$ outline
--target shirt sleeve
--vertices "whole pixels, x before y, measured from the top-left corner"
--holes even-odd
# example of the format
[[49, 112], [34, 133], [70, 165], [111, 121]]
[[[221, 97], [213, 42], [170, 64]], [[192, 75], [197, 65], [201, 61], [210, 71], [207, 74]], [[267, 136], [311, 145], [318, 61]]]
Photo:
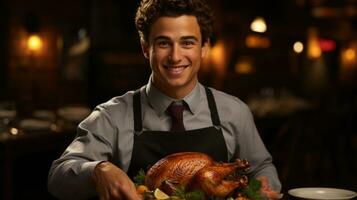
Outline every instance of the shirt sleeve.
[[239, 132], [237, 139], [239, 150], [238, 154], [241, 159], [247, 159], [251, 166], [248, 172], [249, 178], [256, 178], [262, 176], [266, 176], [269, 180], [270, 188], [277, 191], [281, 191], [281, 184], [278, 177], [276, 169], [272, 162], [273, 161], [272, 157], [266, 148], [256, 128], [252, 114], [248, 107], [244, 104], [243, 108], [240, 113], [240, 117], [241, 129], [237, 132]]
[[54, 161], [50, 169], [48, 180], [48, 189], [51, 194], [60, 199], [87, 199], [96, 195], [94, 183], [92, 179], [92, 171], [99, 162], [108, 160], [112, 157], [113, 151], [113, 141], [115, 141], [115, 128], [111, 123], [110, 118], [104, 110], [95, 109], [87, 119], [80, 123], [77, 130], [77, 135], [73, 142], [70, 144], [60, 158]]

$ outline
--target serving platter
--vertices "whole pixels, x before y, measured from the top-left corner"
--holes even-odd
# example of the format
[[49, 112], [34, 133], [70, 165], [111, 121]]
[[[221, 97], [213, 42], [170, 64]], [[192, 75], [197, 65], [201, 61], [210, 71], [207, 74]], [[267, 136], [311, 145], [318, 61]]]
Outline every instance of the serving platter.
[[352, 199], [357, 196], [357, 193], [353, 191], [343, 189], [333, 188], [313, 187], [308, 187], [304, 188], [297, 188], [289, 190], [288, 193], [289, 195], [298, 199], [306, 199], [325, 200], [347, 200]]

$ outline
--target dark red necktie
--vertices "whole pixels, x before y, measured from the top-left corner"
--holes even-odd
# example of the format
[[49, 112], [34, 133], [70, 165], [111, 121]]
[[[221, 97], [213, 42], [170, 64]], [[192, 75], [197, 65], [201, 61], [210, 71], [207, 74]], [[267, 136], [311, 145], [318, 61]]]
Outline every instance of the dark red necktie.
[[175, 104], [176, 103], [171, 103], [167, 110], [172, 119], [171, 131], [181, 131], [185, 130], [183, 122], [183, 110], [185, 109], [185, 105]]

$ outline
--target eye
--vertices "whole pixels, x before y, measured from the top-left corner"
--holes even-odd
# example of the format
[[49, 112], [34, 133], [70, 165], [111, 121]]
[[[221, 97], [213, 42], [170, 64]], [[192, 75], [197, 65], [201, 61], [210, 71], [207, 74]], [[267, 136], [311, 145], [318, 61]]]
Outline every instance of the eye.
[[195, 45], [195, 42], [194, 41], [186, 40], [188, 41], [183, 41], [182, 44], [185, 48], [189, 48]]
[[160, 40], [162, 41], [158, 41], [157, 44], [160, 48], [164, 48], [169, 46], [169, 42], [165, 40]]

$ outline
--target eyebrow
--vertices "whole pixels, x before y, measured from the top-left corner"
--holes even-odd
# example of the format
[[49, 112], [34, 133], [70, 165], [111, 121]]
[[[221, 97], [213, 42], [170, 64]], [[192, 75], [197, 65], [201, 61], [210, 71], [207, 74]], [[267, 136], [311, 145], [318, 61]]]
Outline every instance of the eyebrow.
[[180, 39], [187, 40], [193, 40], [197, 42], [198, 42], [198, 38], [194, 36], [185, 36]]
[[[184, 36], [179, 39], [181, 40], [191, 40], [198, 41], [198, 38], [194, 36]], [[165, 36], [158, 36], [154, 38], [154, 42], [156, 42], [158, 40], [171, 40], [169, 37]]]
[[155, 37], [153, 41], [155, 42], [159, 40], [170, 40], [170, 38], [166, 36], [159, 36]]

